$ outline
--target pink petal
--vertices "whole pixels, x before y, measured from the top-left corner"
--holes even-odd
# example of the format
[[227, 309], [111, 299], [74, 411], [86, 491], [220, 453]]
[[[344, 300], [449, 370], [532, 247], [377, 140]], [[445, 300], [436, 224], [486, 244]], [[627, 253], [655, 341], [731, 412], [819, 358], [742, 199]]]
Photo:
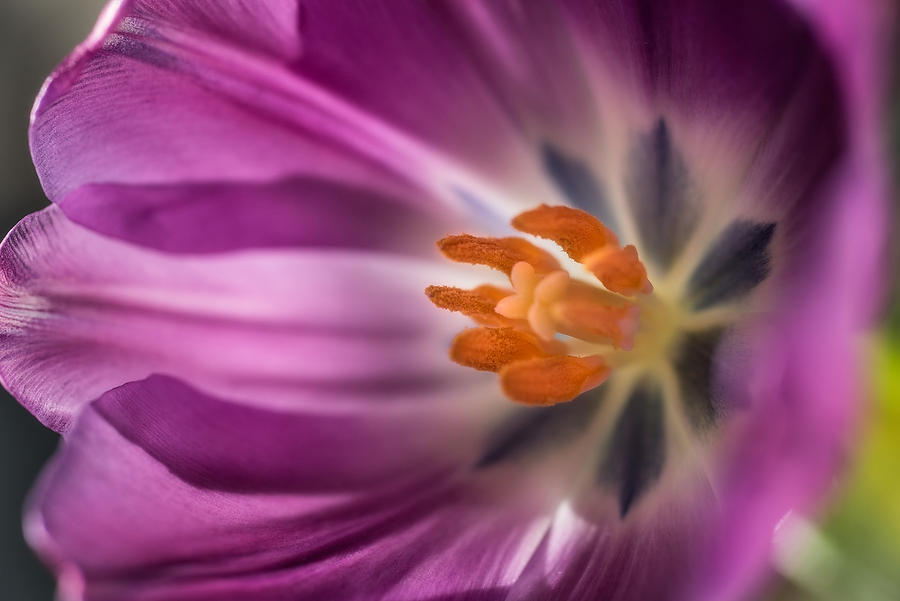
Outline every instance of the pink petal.
[[[304, 4], [235, 1], [211, 11], [189, 2], [125, 2], [103, 20], [89, 40], [52, 75], [34, 109], [31, 137], [34, 160], [47, 194], [77, 221], [102, 230], [106, 217], [84, 203], [64, 203], [67, 196], [86, 184], [153, 184], [256, 182], [302, 177], [333, 180], [383, 196], [414, 197], [469, 213], [471, 200], [500, 214], [556, 195], [541, 174], [539, 158], [506, 105], [512, 95], [495, 90], [494, 74], [484, 74], [463, 35], [439, 17], [452, 10], [442, 5], [413, 2], [325, 2]], [[575, 101], [570, 89], [559, 97]]]
[[[352, 415], [334, 419], [347, 430], [317, 444], [316, 420], [235, 405], [203, 395], [172, 379], [157, 376], [109, 392], [82, 413], [32, 498], [28, 520], [29, 539], [61, 574], [64, 593], [90, 601], [280, 599], [517, 599], [590, 601], [600, 596], [611, 601], [639, 601], [677, 588], [693, 573], [685, 559], [685, 546], [695, 541], [704, 506], [684, 504], [695, 495], [667, 495], [667, 513], [649, 513], [621, 525], [614, 500], [582, 497], [570, 503], [572, 467], [565, 458], [551, 453], [528, 465], [512, 464], [487, 471], [471, 471], [479, 434], [476, 422], [440, 421], [440, 412], [422, 413], [421, 433], [411, 423], [374, 420], [365, 425]], [[376, 475], [381, 481], [361, 491], [355, 486]]]
[[321, 404], [372, 402], [438, 396], [477, 377], [445, 360], [446, 347], [461, 323], [448, 314], [436, 313], [422, 291], [440, 275], [442, 267], [424, 261], [350, 250], [260, 251], [187, 257], [147, 250], [104, 237], [71, 223], [54, 207], [26, 218], [9, 236], [0, 251], [2, 286], [0, 373], [7, 388], [44, 423], [63, 431], [80, 406], [116, 386], [157, 373], [169, 373], [210, 391], [285, 407]]

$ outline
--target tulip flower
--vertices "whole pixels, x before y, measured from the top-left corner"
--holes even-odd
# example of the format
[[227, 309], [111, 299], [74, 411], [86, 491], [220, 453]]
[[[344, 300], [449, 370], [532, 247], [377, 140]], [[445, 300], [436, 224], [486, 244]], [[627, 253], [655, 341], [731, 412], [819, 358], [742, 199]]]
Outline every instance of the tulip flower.
[[627, 601], [740, 599], [765, 573], [773, 531], [787, 512], [814, 509], [837, 473], [857, 401], [854, 343], [878, 289], [876, 256], [882, 232], [871, 63], [863, 13], [850, 2], [533, 0], [519, 2], [379, 0], [120, 0], [110, 3], [92, 34], [48, 79], [33, 112], [31, 141], [35, 165], [52, 206], [23, 220], [0, 247], [0, 376], [14, 397], [65, 440], [33, 492], [25, 518], [29, 541], [58, 574], [61, 598], [86, 601], [381, 600]]

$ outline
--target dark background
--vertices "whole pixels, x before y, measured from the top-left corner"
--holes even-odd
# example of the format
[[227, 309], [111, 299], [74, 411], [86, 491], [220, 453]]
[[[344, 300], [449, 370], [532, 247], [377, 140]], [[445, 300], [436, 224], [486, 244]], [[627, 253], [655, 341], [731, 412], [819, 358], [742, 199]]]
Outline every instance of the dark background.
[[[33, 100], [45, 77], [70, 50], [87, 36], [103, 4], [103, 0], [0, 0], [0, 228], [3, 234], [26, 214], [43, 207], [48, 203], [42, 191], [32, 166], [27, 143], [28, 117]], [[50, 601], [53, 597], [54, 584], [50, 575], [24, 543], [21, 526], [21, 515], [24, 499], [40, 469], [56, 447], [58, 437], [39, 423], [4, 391], [0, 390], [0, 601]]]

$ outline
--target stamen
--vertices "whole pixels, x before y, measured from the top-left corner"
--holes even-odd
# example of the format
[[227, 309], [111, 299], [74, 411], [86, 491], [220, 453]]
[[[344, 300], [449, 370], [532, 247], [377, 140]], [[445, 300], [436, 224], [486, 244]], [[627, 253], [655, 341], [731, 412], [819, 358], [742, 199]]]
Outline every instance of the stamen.
[[628, 296], [652, 292], [645, 268], [639, 259], [635, 247], [631, 245], [621, 248], [615, 234], [593, 215], [571, 207], [542, 205], [537, 208], [518, 215], [512, 221], [512, 225], [518, 230], [554, 241], [574, 260], [583, 264], [611, 291]]
[[582, 262], [604, 285], [609, 290], [627, 296], [633, 296], [640, 293], [649, 294], [653, 288], [647, 276], [646, 270], [639, 258], [636, 248], [631, 244], [623, 248], [608, 247], [587, 255]]
[[500, 371], [501, 384], [505, 393], [513, 400], [530, 405], [551, 405], [572, 400], [580, 394], [601, 384], [609, 374], [609, 370], [599, 357], [552, 356], [511, 362]]
[[607, 228], [595, 217], [584, 211], [568, 207], [542, 205], [537, 208], [520, 214], [512, 220], [513, 227], [526, 233], [554, 241], [574, 260], [580, 262], [587, 255], [607, 246], [618, 246], [618, 241], [614, 233]]
[[517, 361], [546, 357], [552, 354], [552, 350], [561, 350], [547, 347], [531, 333], [506, 327], [508, 328], [476, 328], [465, 330], [456, 337], [451, 347], [450, 356], [453, 361], [462, 365], [480, 370], [497, 372], [507, 364]]
[[452, 261], [490, 266], [509, 275], [515, 263], [524, 262], [532, 265], [537, 273], [548, 273], [562, 268], [550, 254], [521, 238], [512, 237], [498, 238], [486, 238], [464, 234], [445, 237], [437, 242], [438, 249]]
[[429, 286], [426, 290], [427, 297], [439, 308], [462, 313], [481, 325], [496, 327], [508, 326], [512, 325], [512, 321], [496, 312], [494, 308], [499, 302], [511, 295], [511, 291], [488, 285], [482, 285], [472, 290], [443, 286]]
[[[610, 370], [603, 357], [615, 356], [617, 366], [622, 357], [610, 354], [613, 348], [629, 351], [633, 348], [641, 310], [633, 296], [653, 291], [634, 245], [621, 247], [616, 236], [592, 215], [574, 208], [542, 206], [513, 218], [513, 225], [519, 230], [556, 241], [570, 257], [580, 262], [602, 282], [606, 289], [573, 279], [550, 254], [520, 237], [488, 238], [464, 234], [445, 237], [437, 243], [442, 254], [455, 261], [489, 266], [507, 274], [513, 290], [484, 285], [473, 290], [431, 285], [425, 293], [436, 306], [467, 315], [483, 327], [463, 331], [455, 338], [450, 351], [451, 360], [467, 367], [499, 373], [503, 390], [513, 400], [530, 405], [548, 405], [569, 401], [606, 380]], [[646, 306], [650, 299], [641, 299], [641, 306]]]

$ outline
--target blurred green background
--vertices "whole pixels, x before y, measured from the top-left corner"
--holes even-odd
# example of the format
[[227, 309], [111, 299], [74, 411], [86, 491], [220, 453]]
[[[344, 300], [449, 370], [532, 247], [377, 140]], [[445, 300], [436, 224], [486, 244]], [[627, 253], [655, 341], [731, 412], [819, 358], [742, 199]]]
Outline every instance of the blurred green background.
[[[872, 397], [858, 435], [860, 444], [843, 480], [836, 484], [833, 502], [819, 523], [794, 523], [779, 541], [777, 559], [778, 577], [765, 589], [747, 601], [900, 601], [900, 303], [890, 302], [880, 329], [866, 341], [867, 367]], [[0, 227], [5, 233], [23, 216], [46, 205], [27, 151], [27, 119], [31, 104], [46, 74], [88, 33], [105, 0], [1, 0], [0, 5], [0, 207]], [[7, 395], [0, 390], [0, 601], [48, 601], [53, 598], [53, 580], [24, 544], [21, 533], [21, 510], [26, 494], [41, 467], [56, 446], [57, 437], [43, 427]], [[886, 119], [894, 163], [892, 172], [900, 175], [900, 104], [895, 75], [885, 74], [893, 82], [892, 109]], [[900, 252], [893, 247], [891, 265], [896, 286]]]

